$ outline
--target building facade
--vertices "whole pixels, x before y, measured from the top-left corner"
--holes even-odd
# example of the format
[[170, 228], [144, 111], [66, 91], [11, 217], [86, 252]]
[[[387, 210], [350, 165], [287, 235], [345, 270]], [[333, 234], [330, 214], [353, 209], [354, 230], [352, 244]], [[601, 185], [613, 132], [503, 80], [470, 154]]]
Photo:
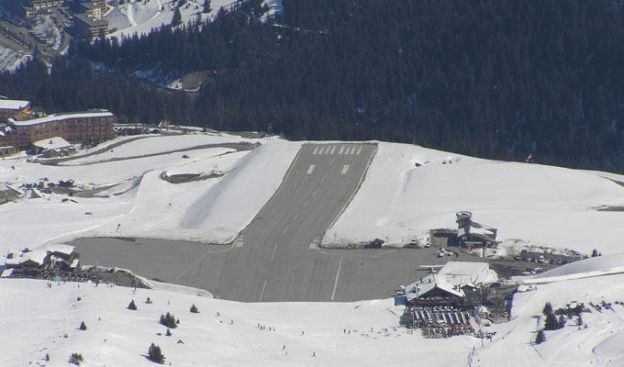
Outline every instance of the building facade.
[[115, 137], [114, 126], [116, 122], [116, 117], [111, 113], [105, 110], [92, 110], [85, 112], [55, 114], [37, 118], [24, 120], [9, 119], [7, 133], [0, 137], [0, 146], [12, 146], [15, 151], [23, 150], [29, 148], [34, 142], [55, 137], [60, 137], [74, 144], [78, 143], [93, 144], [101, 142]]
[[4, 122], [11, 118], [18, 118], [27, 116], [31, 111], [31, 104], [29, 101], [21, 100], [16, 100], [0, 99], [0, 122]]

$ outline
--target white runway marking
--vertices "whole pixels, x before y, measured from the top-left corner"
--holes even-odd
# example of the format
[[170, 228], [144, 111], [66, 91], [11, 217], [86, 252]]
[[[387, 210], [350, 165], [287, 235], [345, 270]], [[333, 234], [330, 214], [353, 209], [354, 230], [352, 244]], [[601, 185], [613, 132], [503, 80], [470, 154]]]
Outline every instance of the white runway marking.
[[350, 146], [349, 149], [348, 155], [349, 153], [349, 155], [353, 155], [355, 151], [356, 147], [355, 149], [355, 146]]
[[318, 146], [316, 146], [313, 152], [314, 155], [317, 155], [320, 147]]
[[333, 155], [336, 149], [336, 146], [332, 146], [331, 149], [331, 150], [330, 154]]
[[308, 169], [306, 173], [308, 175], [312, 174], [315, 168], [315, 164], [311, 164]]
[[244, 237], [245, 236], [241, 235], [240, 236], [236, 238], [234, 242], [233, 247], [237, 247], [239, 248], [243, 246], [244, 244]]
[[339, 153], [337, 154], [342, 155], [343, 153], [345, 148], [344, 146], [340, 146]]
[[[341, 255], [339, 265], [337, 270], [332, 292], [331, 299], [329, 300], [333, 301], [335, 297], [336, 292], [339, 278], [343, 261], [343, 255]], [[263, 289], [264, 291], [264, 286]]]
[[275, 257], [276, 251], [278, 247], [278, 246], [277, 242], [274, 247], [274, 249], [271, 256], [270, 261], [273, 262]]
[[341, 174], [344, 175], [348, 172], [350, 165], [346, 164], [348, 165], [344, 165], [342, 169]]
[[362, 149], [361, 145], [360, 147], [358, 147], [356, 154], [357, 155], [359, 155], [361, 153]]
[[267, 284], [267, 279], [265, 279], [263, 284], [259, 298], [260, 303], [261, 302], [263, 297], [263, 294], [265, 290], [265, 288]]

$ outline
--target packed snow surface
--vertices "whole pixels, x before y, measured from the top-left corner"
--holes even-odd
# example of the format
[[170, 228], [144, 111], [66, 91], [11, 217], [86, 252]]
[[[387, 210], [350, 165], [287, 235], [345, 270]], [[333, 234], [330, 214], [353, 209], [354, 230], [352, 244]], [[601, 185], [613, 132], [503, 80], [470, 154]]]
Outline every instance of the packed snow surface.
[[[624, 275], [607, 276], [539, 285], [535, 291], [515, 294], [511, 321], [483, 328], [496, 333], [491, 341], [465, 336], [442, 339], [424, 339], [417, 330], [412, 334], [397, 324], [403, 307], [393, 305], [391, 300], [366, 301], [349, 303], [249, 303], [231, 302], [193, 294], [191, 289], [180, 291], [136, 289], [79, 283], [51, 283], [35, 280], [0, 279], [0, 307], [3, 311], [3, 326], [12, 332], [0, 333], [0, 342], [5, 347], [0, 355], [0, 365], [10, 367], [41, 363], [46, 354], [50, 357], [49, 366], [65, 366], [71, 353], [82, 353], [86, 366], [152, 366], [144, 357], [151, 342], [161, 347], [167, 363], [179, 366], [203, 365], [236, 366], [276, 365], [283, 366], [364, 366], [397, 365], [409, 360], [417, 360], [419, 366], [571, 366], [620, 366], [624, 360], [624, 348], [620, 340], [624, 332], [624, 305], [614, 303], [624, 298]], [[543, 326], [544, 318], [541, 312], [547, 301], [556, 309], [583, 302], [592, 312], [582, 314], [584, 327], [577, 327], [575, 318], [569, 320], [563, 329], [546, 332], [546, 342], [540, 345], [533, 344], [537, 330]], [[166, 336], [166, 328], [158, 323], [159, 316], [171, 312], [181, 323]], [[599, 310], [588, 305], [605, 301], [613, 306]], [[132, 299], [138, 308], [135, 312], [126, 308]], [[194, 303], [200, 313], [189, 313]], [[87, 330], [78, 330], [81, 322], [85, 323]], [[144, 303], [148, 296], [153, 301], [149, 304]]]
[[387, 245], [401, 246], [424, 236], [432, 228], [457, 228], [455, 213], [461, 210], [470, 210], [476, 222], [498, 228], [498, 239], [506, 243], [519, 239], [527, 243], [574, 249], [587, 253], [597, 248], [604, 253], [622, 252], [624, 233], [624, 211], [596, 211], [601, 205], [624, 206], [624, 186], [603, 177], [601, 173], [530, 164], [484, 160], [403, 144], [380, 143], [377, 154], [360, 189], [344, 213], [324, 237], [324, 244], [330, 246], [343, 246], [350, 243], [369, 242], [377, 238], [384, 240]]

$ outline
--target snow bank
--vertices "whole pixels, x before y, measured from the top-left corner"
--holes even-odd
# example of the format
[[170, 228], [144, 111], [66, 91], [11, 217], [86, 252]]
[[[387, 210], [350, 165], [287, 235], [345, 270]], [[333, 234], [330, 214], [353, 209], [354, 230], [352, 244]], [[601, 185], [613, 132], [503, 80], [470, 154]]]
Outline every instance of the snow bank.
[[193, 204], [181, 219], [180, 224], [183, 229], [200, 230], [213, 243], [227, 243], [232, 241], [238, 234], [254, 217], [278, 188], [287, 170], [299, 149], [301, 144], [289, 142], [277, 141], [257, 148], [240, 161], [235, 168]]
[[571, 279], [575, 279], [619, 273], [624, 273], [624, 253], [614, 254], [590, 258], [567, 264], [545, 272], [524, 280], [525, 283], [544, 283]]

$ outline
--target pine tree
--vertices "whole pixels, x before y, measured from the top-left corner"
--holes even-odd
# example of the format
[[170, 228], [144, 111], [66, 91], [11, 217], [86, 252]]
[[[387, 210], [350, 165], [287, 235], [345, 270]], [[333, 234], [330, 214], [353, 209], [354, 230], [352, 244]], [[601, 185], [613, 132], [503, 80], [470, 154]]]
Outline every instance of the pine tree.
[[553, 313], [553, 311], [552, 304], [549, 302], [547, 302], [544, 307], [542, 313], [547, 316], [548, 315]]
[[82, 321], [79, 327], [79, 329], [83, 331], [87, 330], [86, 323], [85, 325], [84, 321]]
[[204, 0], [203, 9], [203, 13], [210, 13], [212, 11], [211, 6], [211, 0]]
[[165, 359], [165, 357], [162, 353], [160, 347], [152, 343], [148, 349], [148, 353], [147, 358], [151, 361], [156, 363], [163, 364]]
[[130, 304], [126, 307], [130, 310], [137, 310], [137, 307], [134, 301], [135, 300], [131, 300]]
[[546, 339], [545, 334], [543, 330], [539, 330], [536, 336], [535, 344], [540, 344], [544, 342]]
[[181, 13], [179, 7], [176, 7], [172, 20], [172, 25], [175, 26], [176, 26], [182, 23], [182, 18]]
[[84, 360], [83, 356], [79, 353], [73, 353], [70, 355], [69, 362], [70, 364], [74, 364], [78, 366], [80, 365], [80, 363], [84, 361]]
[[199, 313], [199, 312], [195, 304], [192, 304], [191, 309], [190, 307], [190, 312], [193, 313]]
[[551, 313], [547, 315], [546, 316], [544, 328], [546, 330], [556, 330], [560, 328], [559, 325], [560, 325], [555, 315]]
[[177, 327], [176, 319], [175, 319], [174, 315], [167, 312], [165, 316], [161, 314], [159, 322], [162, 325], [172, 329]]
[[172, 334], [169, 328], [167, 328], [166, 333], [165, 335], [167, 336], [171, 336]]

